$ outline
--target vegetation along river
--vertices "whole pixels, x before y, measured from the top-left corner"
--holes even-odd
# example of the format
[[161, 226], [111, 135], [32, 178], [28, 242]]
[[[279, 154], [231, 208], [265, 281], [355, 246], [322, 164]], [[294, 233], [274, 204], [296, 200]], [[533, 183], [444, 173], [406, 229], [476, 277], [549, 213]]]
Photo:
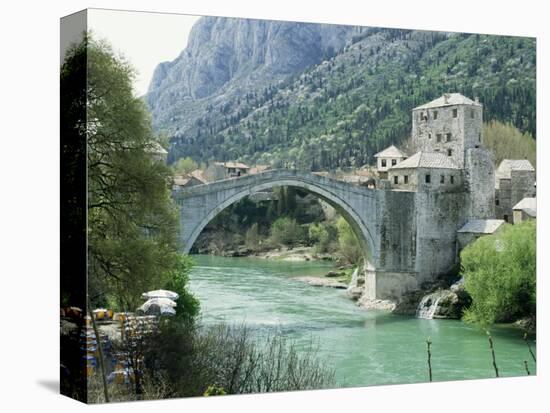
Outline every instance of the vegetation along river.
[[[303, 348], [313, 341], [319, 346], [319, 356], [335, 369], [337, 383], [341, 386], [358, 386], [379, 384], [424, 382], [428, 380], [426, 344], [428, 336], [432, 342], [432, 368], [434, 381], [495, 377], [486, 334], [458, 320], [426, 320], [361, 309], [346, 297], [345, 290], [311, 286], [293, 278], [299, 276], [322, 275], [333, 267], [329, 262], [293, 262], [273, 261], [256, 258], [230, 258], [194, 255], [195, 265], [190, 276], [190, 287], [201, 302], [202, 323], [209, 325], [224, 322], [230, 324], [244, 324], [258, 334], [272, 331], [280, 332]], [[531, 374], [536, 370], [520, 330], [506, 326], [492, 327], [497, 365], [501, 376], [525, 376], [524, 360], [528, 361]]]

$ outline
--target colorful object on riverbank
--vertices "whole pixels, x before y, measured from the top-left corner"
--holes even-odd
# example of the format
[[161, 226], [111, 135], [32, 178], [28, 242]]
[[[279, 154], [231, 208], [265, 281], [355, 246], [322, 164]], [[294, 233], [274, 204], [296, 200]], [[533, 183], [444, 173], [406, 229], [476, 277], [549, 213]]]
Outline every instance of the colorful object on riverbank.
[[95, 319], [96, 320], [108, 320], [112, 319], [113, 315], [113, 310], [101, 308], [100, 309], [96, 309], [92, 312]]
[[155, 290], [143, 293], [142, 296], [143, 299], [162, 298], [167, 298], [171, 300], [177, 300], [180, 296], [175, 292], [167, 290], [159, 289], [160, 290]]
[[175, 308], [177, 305], [173, 300], [166, 298], [151, 298], [138, 308], [138, 313], [141, 314], [151, 315], [155, 316], [166, 315], [172, 316], [176, 314]]

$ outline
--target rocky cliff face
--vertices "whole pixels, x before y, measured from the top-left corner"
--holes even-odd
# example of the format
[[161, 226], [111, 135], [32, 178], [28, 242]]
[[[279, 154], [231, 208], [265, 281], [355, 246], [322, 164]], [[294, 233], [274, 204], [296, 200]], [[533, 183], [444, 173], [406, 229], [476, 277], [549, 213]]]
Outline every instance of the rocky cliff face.
[[221, 107], [234, 97], [259, 90], [300, 72], [330, 56], [342, 48], [353, 33], [364, 29], [345, 26], [213, 17], [202, 17], [192, 28], [186, 49], [174, 61], [161, 63], [156, 68], [146, 99], [153, 115], [154, 127], [165, 130], [174, 135], [180, 135], [193, 126], [204, 110], [212, 111]]

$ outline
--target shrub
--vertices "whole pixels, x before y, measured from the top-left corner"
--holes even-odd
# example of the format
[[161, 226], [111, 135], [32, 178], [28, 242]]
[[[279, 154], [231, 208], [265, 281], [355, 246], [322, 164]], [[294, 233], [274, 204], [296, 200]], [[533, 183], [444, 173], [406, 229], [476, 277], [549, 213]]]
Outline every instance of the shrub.
[[286, 217], [282, 217], [273, 222], [271, 229], [271, 233], [270, 237], [273, 244], [280, 245], [285, 245], [289, 247], [292, 247], [304, 241], [304, 229], [299, 225], [295, 219]]
[[464, 317], [466, 321], [485, 327], [495, 322], [513, 321], [518, 318], [525, 316], [534, 316], [536, 309], [536, 226], [534, 220], [514, 225], [507, 225], [497, 234], [481, 237], [462, 251], [461, 256], [462, 273], [464, 277], [466, 291], [472, 296], [472, 306], [466, 310]]
[[[317, 358], [318, 346], [312, 342], [298, 351], [295, 345], [279, 335], [271, 335], [261, 338], [252, 335], [246, 327], [233, 327], [222, 325], [200, 329], [193, 325], [182, 323], [164, 323], [158, 332], [145, 338], [139, 343], [140, 353], [144, 360], [143, 371], [139, 374], [142, 379], [139, 394], [134, 385], [126, 386], [125, 393], [117, 396], [116, 400], [130, 400], [147, 398], [147, 394], [156, 394], [155, 385], [163, 392], [163, 397], [177, 397], [228, 394], [239, 394], [328, 388], [334, 385], [334, 371], [326, 366]], [[98, 402], [102, 394], [97, 390]]]
[[308, 233], [309, 241], [315, 245], [316, 252], [321, 253], [330, 252], [332, 243], [337, 240], [337, 229], [332, 225], [328, 223], [314, 223], [309, 226]]
[[344, 218], [340, 217], [337, 222], [338, 238], [340, 252], [344, 259], [353, 265], [357, 265], [363, 256], [362, 249], [360, 244], [353, 230]]

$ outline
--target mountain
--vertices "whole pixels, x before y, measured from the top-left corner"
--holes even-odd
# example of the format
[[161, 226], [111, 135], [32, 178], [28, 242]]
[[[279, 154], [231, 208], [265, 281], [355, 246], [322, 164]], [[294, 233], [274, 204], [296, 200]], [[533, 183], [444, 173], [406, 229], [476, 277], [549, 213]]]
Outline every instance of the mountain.
[[203, 17], [192, 27], [187, 47], [174, 61], [159, 64], [155, 70], [146, 98], [152, 114], [155, 128], [166, 130], [171, 136], [186, 135], [205, 111], [228, 110], [224, 107], [229, 103], [239, 106], [234, 100], [270, 84], [274, 84], [290, 75], [301, 72], [308, 67], [330, 57], [343, 46], [357, 28], [343, 26], [231, 18]]
[[[171, 138], [170, 160], [188, 155], [200, 161], [237, 159], [246, 162], [270, 163], [278, 167], [289, 162], [300, 168], [315, 170], [361, 165], [372, 161], [373, 154], [392, 143], [399, 144], [409, 136], [411, 121], [411, 109], [446, 92], [458, 92], [470, 97], [478, 96], [484, 107], [484, 119], [508, 122], [535, 136], [536, 66], [535, 40], [530, 38], [338, 26], [207, 18], [200, 20], [194, 29], [188, 46], [174, 62], [159, 65], [147, 99], [152, 110], [155, 128], [165, 131]], [[296, 41], [297, 32], [305, 40]]]

